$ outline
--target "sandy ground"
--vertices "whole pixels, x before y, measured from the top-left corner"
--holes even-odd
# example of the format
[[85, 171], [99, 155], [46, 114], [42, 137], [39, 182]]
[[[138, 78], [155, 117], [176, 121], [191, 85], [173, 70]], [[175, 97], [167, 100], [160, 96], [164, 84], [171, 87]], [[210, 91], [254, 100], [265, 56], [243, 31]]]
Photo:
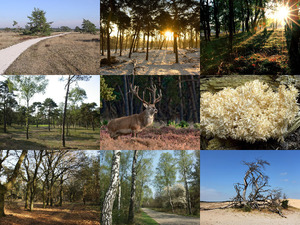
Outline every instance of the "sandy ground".
[[292, 207], [299, 208], [300, 210], [300, 200], [298, 199], [286, 199], [289, 201], [288, 204], [290, 206], [294, 206]]
[[[145, 50], [139, 50], [139, 52], [133, 53], [131, 59], [128, 56], [129, 50], [124, 51], [121, 57], [117, 54], [112, 51], [112, 56], [116, 56], [120, 63], [115, 64], [111, 67], [101, 67], [100, 71], [100, 75], [128, 75], [133, 74], [134, 63], [135, 65], [135, 74], [138, 75], [200, 75], [200, 49], [179, 49], [179, 64], [175, 64], [175, 55], [170, 47], [166, 50], [164, 49], [160, 50], [156, 49], [149, 51], [149, 61], [145, 60], [146, 56]], [[101, 56], [101, 58], [105, 58], [107, 56]]]
[[0, 51], [0, 74], [4, 74], [5, 70], [20, 56], [23, 52], [31, 46], [39, 42], [39, 41], [55, 37], [64, 35], [67, 33], [62, 33], [64, 34], [53, 35], [53, 36], [37, 38], [28, 40], [20, 43], [1, 50]]
[[[200, 202], [200, 221], [201, 225], [213, 225], [217, 224], [228, 225], [241, 225], [239, 224], [248, 225], [258, 224], [271, 225], [280, 225], [285, 224], [292, 225], [296, 225], [300, 224], [300, 210], [291, 208], [287, 210], [283, 210], [283, 214], [288, 218], [284, 218], [276, 214], [269, 212], [261, 212], [257, 211], [247, 212], [243, 212], [239, 210], [233, 209], [225, 209], [203, 210], [204, 209], [210, 209], [214, 208], [221, 207], [228, 205], [228, 202], [214, 203], [206, 203]], [[300, 206], [300, 200], [289, 199], [289, 206]]]
[[[155, 220], [155, 221], [161, 225], [199, 225], [200, 223], [199, 218], [189, 217], [182, 216], [171, 214], [164, 213], [151, 210], [151, 209], [146, 208], [142, 208], [142, 210]], [[202, 223], [200, 224], [202, 225]]]

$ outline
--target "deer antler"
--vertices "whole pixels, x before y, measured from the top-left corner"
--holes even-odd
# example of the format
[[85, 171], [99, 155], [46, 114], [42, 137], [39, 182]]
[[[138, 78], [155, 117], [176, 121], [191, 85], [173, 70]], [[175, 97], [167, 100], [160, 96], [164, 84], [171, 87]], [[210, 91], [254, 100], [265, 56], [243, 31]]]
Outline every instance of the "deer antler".
[[156, 92], [157, 88], [156, 85], [152, 85], [151, 88], [146, 88], [153, 93], [153, 104], [155, 104], [160, 101], [161, 101], [162, 97], [162, 93], [160, 88], [159, 93], [156, 99]]
[[143, 99], [140, 98], [138, 93], [139, 91], [139, 86], [134, 86], [133, 88], [131, 83], [130, 86], [130, 90], [139, 100], [148, 105], [151, 103], [146, 102], [144, 99], [145, 91], [143, 91]]

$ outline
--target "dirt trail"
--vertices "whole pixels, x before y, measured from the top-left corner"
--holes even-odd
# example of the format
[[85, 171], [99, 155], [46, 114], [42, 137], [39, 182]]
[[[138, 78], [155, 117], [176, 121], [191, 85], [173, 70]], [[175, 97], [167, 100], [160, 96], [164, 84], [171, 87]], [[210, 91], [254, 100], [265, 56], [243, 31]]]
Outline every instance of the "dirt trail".
[[14, 45], [4, 49], [0, 50], [0, 75], [4, 74], [6, 70], [22, 53], [27, 49], [33, 45], [43, 40], [59, 36], [65, 35], [68, 33], [62, 33], [64, 34], [60, 34], [46, 37], [37, 38], [28, 40]]
[[171, 214], [164, 213], [151, 210], [151, 209], [146, 208], [142, 208], [142, 210], [155, 220], [155, 221], [161, 225], [199, 225], [200, 223], [200, 219], [198, 218], [182, 216]]

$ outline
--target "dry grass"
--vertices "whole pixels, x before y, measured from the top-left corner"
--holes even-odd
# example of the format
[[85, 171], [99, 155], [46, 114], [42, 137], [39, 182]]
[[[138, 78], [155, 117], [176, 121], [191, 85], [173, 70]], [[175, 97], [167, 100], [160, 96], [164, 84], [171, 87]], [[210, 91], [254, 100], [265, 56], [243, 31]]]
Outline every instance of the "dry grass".
[[92, 207], [87, 205], [77, 204], [65, 204], [61, 207], [49, 207], [43, 208], [41, 204], [35, 204], [35, 208], [32, 212], [23, 210], [24, 204], [20, 202], [12, 205], [7, 204], [5, 210], [7, 216], [1, 219], [0, 224], [11, 225], [37, 225], [41, 224], [48, 225], [69, 225], [73, 224], [84, 225], [100, 225], [100, 207]]
[[5, 74], [28, 74], [32, 75], [45, 74], [49, 75], [52, 74], [83, 74], [87, 75], [91, 74], [95, 75], [100, 73], [100, 60], [99, 55], [100, 47], [99, 34], [94, 35], [90, 34], [71, 33], [66, 35], [44, 40], [32, 46], [19, 56], [17, 60], [5, 71]]
[[24, 35], [20, 35], [19, 33], [11, 32], [0, 31], [0, 50], [8, 47], [19, 43], [25, 41], [29, 39], [36, 38], [36, 36]]
[[[2, 127], [0, 127], [0, 149], [18, 149], [31, 150], [54, 149], [63, 149], [61, 139], [61, 128], [51, 128], [50, 133], [46, 127], [41, 127], [37, 128], [34, 126], [30, 126], [29, 135], [29, 140], [26, 139], [26, 131], [24, 127], [13, 125], [12, 127], [8, 127], [8, 134], [2, 133]], [[90, 128], [88, 129], [82, 128], [76, 128], [76, 130], [73, 128], [70, 129], [70, 136], [66, 136], [66, 149], [91, 150], [98, 150], [100, 145], [99, 142], [99, 128], [94, 131]]]
[[131, 135], [124, 136], [120, 136], [118, 139], [114, 140], [111, 138], [106, 130], [100, 130], [100, 149], [103, 150], [200, 150], [200, 131], [196, 129], [189, 129], [183, 128], [181, 129], [169, 127], [163, 127], [161, 128], [147, 128], [140, 133], [139, 133], [137, 138], [132, 138]]

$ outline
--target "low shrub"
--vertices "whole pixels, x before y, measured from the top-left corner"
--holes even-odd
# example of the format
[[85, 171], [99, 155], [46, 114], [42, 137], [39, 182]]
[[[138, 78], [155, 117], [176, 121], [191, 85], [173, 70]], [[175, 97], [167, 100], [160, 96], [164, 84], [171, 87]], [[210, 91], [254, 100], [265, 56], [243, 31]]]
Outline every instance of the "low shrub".
[[288, 200], [283, 200], [281, 203], [282, 208], [287, 209], [288, 207]]

